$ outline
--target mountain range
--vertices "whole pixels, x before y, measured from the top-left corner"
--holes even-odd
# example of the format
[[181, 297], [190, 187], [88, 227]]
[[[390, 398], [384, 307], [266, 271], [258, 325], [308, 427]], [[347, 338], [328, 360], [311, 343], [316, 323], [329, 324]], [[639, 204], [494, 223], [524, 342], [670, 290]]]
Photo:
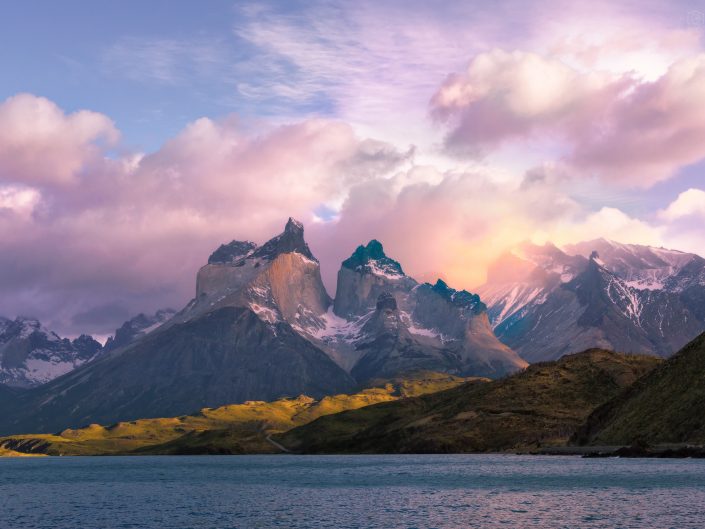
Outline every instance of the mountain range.
[[419, 284], [404, 273], [398, 262], [387, 257], [377, 240], [357, 249], [341, 268], [335, 303], [328, 295], [321, 280], [319, 264], [304, 239], [302, 224], [290, 218], [283, 232], [260, 246], [247, 241], [236, 241], [220, 246], [197, 273], [196, 296], [186, 307], [151, 332], [103, 353], [94, 361], [38, 388], [27, 391], [2, 421], [2, 432], [55, 431], [71, 425], [183, 414], [207, 406], [218, 406], [250, 400], [270, 400], [304, 393], [316, 399], [331, 394], [349, 392], [372, 379], [420, 369], [433, 369], [461, 375], [503, 375], [524, 368], [527, 364], [493, 335], [484, 305], [476, 295], [452, 289], [440, 280], [435, 285]]
[[[290, 217], [282, 233], [261, 245], [248, 241], [232, 241], [217, 248], [197, 273], [195, 297], [179, 312], [163, 310], [152, 316], [140, 315], [119, 328], [103, 348], [88, 336], [69, 342], [49, 332], [78, 359], [74, 364], [65, 359], [60, 377], [29, 378], [25, 360], [21, 386], [37, 386], [23, 391], [0, 391], [0, 433], [57, 431], [72, 426], [186, 414], [204, 407], [214, 407], [253, 400], [272, 400], [304, 394], [316, 399], [332, 394], [350, 393], [375, 381], [421, 370], [443, 372], [461, 376], [500, 378], [525, 369], [529, 364], [596, 347], [667, 356], [705, 329], [705, 260], [696, 255], [669, 250], [597, 240], [565, 247], [526, 244], [501, 256], [489, 270], [487, 283], [475, 293], [454, 289], [442, 280], [422, 284], [406, 274], [401, 264], [385, 254], [382, 244], [375, 240], [360, 246], [343, 262], [338, 273], [335, 298], [331, 298], [322, 283], [319, 263], [305, 241], [303, 225]], [[90, 358], [77, 351], [81, 345], [96, 343]], [[3, 369], [7, 355], [1, 347]]]
[[[0, 455], [214, 454], [293, 453], [420, 453], [505, 452], [640, 457], [704, 457], [705, 430], [701, 412], [705, 399], [705, 332], [666, 361], [651, 355], [632, 355], [597, 349], [566, 355], [557, 361], [541, 362], [502, 379], [460, 378], [452, 375], [421, 371], [393, 379], [371, 381], [369, 388], [350, 395], [342, 394], [316, 399], [303, 395], [270, 402], [254, 401], [201, 410], [192, 415], [121, 422], [105, 426], [94, 424], [50, 434], [33, 433], [0, 437]], [[4, 394], [0, 386], [0, 404]]]
[[705, 329], [705, 259], [695, 254], [638, 245], [630, 245], [600, 239], [567, 246], [562, 250], [549, 243], [542, 246], [525, 244], [501, 256], [489, 269], [487, 283], [477, 290], [486, 305], [493, 328], [500, 340], [529, 362], [557, 359], [565, 354], [577, 352], [593, 347], [667, 357], [682, 347]]
[[0, 317], [0, 384], [17, 388], [30, 388], [39, 386], [72, 371], [78, 367], [98, 358], [101, 354], [126, 345], [150, 332], [173, 316], [175, 311], [163, 308], [152, 315], [142, 313], [127, 321], [109, 338], [104, 346], [89, 335], [82, 335], [74, 339], [62, 338], [55, 332], [47, 328], [35, 318], [18, 317], [13, 320]]

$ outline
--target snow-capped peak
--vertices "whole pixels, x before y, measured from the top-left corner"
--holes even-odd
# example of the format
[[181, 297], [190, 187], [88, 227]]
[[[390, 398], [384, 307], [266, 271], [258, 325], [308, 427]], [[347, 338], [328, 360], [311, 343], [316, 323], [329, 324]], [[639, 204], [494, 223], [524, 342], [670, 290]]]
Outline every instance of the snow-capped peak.
[[386, 256], [382, 244], [378, 241], [373, 239], [365, 246], [359, 245], [350, 257], [342, 263], [342, 266], [356, 271], [360, 273], [370, 273], [377, 276], [393, 280], [400, 279], [405, 277], [402, 267], [397, 261]]

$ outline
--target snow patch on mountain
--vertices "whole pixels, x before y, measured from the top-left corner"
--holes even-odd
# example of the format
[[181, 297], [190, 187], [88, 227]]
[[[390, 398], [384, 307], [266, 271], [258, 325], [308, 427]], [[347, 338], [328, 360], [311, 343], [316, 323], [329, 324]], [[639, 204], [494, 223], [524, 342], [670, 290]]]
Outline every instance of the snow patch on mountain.
[[641, 326], [640, 318], [643, 306], [636, 290], [626, 285], [616, 277], [610, 277], [606, 291], [613, 304], [620, 309], [625, 316], [634, 321], [637, 325]]
[[315, 338], [325, 342], [338, 341], [352, 343], [360, 337], [361, 328], [373, 312], [371, 312], [355, 320], [349, 320], [336, 315], [331, 304], [327, 312], [322, 315], [323, 327], [309, 330], [308, 333]]
[[694, 254], [669, 249], [638, 245], [620, 243], [603, 239], [598, 239], [565, 246], [565, 250], [569, 253], [586, 256], [596, 251], [600, 260], [599, 264], [623, 280], [629, 286], [638, 290], [676, 290], [668, 286], [684, 269], [700, 258]]
[[281, 321], [280, 315], [278, 313], [275, 309], [271, 308], [252, 302], [248, 305], [258, 316], [259, 318], [268, 323], [273, 324]]
[[[61, 357], [50, 357], [50, 359], [38, 358], [27, 358], [24, 365], [25, 369], [23, 375], [25, 379], [32, 382], [37, 385], [45, 383], [71, 371], [85, 362], [71, 362], [63, 360]], [[17, 377], [21, 374], [19, 370], [14, 370]]]
[[511, 284], [487, 285], [479, 289], [479, 293], [482, 300], [489, 308], [492, 326], [496, 327], [506, 320], [519, 312], [525, 307], [532, 304], [540, 304], [544, 302], [548, 292], [543, 286], [534, 284], [518, 283], [509, 283]]
[[365, 265], [358, 266], [356, 269], [360, 271], [367, 271], [377, 276], [383, 277], [392, 280], [396, 280], [406, 277], [397, 268], [390, 264], [375, 260], [371, 260]]
[[0, 382], [11, 386], [32, 387], [45, 383], [74, 369], [92, 360], [102, 352], [102, 345], [89, 336], [82, 335], [74, 340], [62, 338], [42, 325], [39, 321], [33, 318], [18, 317], [14, 320], [0, 318]]

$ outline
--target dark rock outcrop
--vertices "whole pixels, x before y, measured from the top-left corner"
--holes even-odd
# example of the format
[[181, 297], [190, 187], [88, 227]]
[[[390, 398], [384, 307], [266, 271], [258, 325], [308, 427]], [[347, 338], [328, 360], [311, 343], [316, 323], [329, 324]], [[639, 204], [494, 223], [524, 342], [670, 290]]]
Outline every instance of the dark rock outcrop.
[[254, 243], [249, 241], [237, 241], [235, 240], [229, 243], [221, 245], [218, 249], [211, 254], [208, 259], [208, 264], [234, 264], [239, 260], [249, 255], [258, 246]]

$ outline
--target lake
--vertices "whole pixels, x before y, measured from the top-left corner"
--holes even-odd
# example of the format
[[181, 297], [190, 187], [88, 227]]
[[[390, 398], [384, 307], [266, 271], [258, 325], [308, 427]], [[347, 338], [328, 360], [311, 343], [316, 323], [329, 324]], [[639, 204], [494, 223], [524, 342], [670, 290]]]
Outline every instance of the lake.
[[0, 458], [0, 526], [4, 529], [27, 528], [339, 528], [525, 528], [705, 528], [705, 460], [607, 459], [583, 459], [572, 457], [489, 455], [309, 456], [281, 456], [256, 456]]

